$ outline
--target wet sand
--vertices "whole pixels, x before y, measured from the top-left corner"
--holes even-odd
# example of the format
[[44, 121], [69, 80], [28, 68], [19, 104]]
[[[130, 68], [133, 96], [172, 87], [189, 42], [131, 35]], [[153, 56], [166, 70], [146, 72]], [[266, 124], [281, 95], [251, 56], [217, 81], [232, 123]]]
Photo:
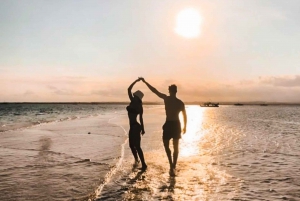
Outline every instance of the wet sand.
[[125, 143], [126, 137], [124, 130], [117, 126], [108, 122], [111, 117], [103, 115], [103, 116], [59, 122], [55, 122], [32, 127], [27, 129], [23, 129], [1, 133], [0, 146], [0, 171], [0, 200], [12, 201], [15, 200], [85, 200], [94, 195], [94, 190], [105, 180], [105, 176], [120, 159], [121, 145]]

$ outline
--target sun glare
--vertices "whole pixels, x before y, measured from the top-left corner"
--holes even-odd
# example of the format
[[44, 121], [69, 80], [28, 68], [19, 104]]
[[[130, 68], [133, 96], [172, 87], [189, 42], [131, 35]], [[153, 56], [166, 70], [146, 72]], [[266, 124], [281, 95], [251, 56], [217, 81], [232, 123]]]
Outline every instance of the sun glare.
[[[199, 154], [199, 147], [198, 145], [200, 140], [203, 136], [203, 134], [201, 131], [202, 127], [203, 115], [204, 110], [199, 106], [195, 105], [191, 105], [186, 108], [187, 115], [188, 117], [187, 130], [186, 134], [183, 135], [182, 138], [183, 139], [180, 146], [180, 155], [185, 156], [189, 156]], [[182, 123], [182, 127], [183, 125], [183, 118], [181, 114], [180, 116], [180, 120]]]
[[176, 27], [175, 29], [176, 33], [184, 37], [189, 38], [194, 38], [200, 35], [201, 17], [199, 13], [196, 9], [192, 8], [186, 8], [178, 13], [176, 23]]
[[198, 11], [195, 9], [191, 8], [187, 8], [179, 12], [178, 16], [177, 14], [176, 26], [175, 30], [177, 34], [187, 38], [194, 38], [200, 35], [200, 28], [202, 20], [200, 15]]

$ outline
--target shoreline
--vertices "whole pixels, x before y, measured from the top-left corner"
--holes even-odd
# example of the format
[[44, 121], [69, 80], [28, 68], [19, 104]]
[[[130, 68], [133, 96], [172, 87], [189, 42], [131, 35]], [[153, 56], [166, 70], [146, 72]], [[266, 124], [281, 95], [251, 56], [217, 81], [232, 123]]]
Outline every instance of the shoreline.
[[[124, 101], [126, 102], [0, 102], [0, 106], [3, 105], [13, 105], [32, 104], [42, 104], [40, 105], [47, 104], [55, 104], [60, 105], [58, 104], [75, 105], [128, 105], [129, 101]], [[229, 102], [223, 102], [215, 101], [213, 102], [218, 102], [220, 106], [222, 105], [231, 106], [235, 106], [236, 103], [242, 104], [244, 106], [260, 106], [263, 104], [265, 104], [269, 106], [300, 106], [300, 103], [294, 102], [269, 102], [257, 101], [249, 102], [245, 101]], [[186, 101], [184, 105], [200, 105], [204, 103], [206, 102], [204, 101], [200, 101], [190, 102]], [[145, 102], [147, 101], [143, 102], [143, 105], [164, 105], [164, 103], [162, 102]]]
[[2, 164], [0, 177], [2, 181], [0, 187], [3, 191], [0, 195], [0, 200], [17, 200], [22, 197], [26, 200], [29, 195], [31, 199], [40, 200], [87, 200], [96, 189], [107, 181], [107, 175], [113, 171], [114, 167], [117, 167], [122, 157], [123, 148], [127, 137], [123, 130], [118, 126], [109, 121], [115, 117], [115, 114], [109, 114], [105, 116], [95, 116], [67, 121], [57, 122], [50, 123], [20, 130], [9, 131], [1, 133], [0, 146], [1, 151], [0, 158]]

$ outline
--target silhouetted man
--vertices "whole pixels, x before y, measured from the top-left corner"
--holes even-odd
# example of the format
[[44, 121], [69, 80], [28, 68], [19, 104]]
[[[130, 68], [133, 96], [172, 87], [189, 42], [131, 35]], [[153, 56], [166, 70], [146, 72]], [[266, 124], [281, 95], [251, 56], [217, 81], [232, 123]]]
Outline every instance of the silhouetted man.
[[[179, 140], [181, 137], [181, 126], [179, 118], [179, 113], [182, 112], [184, 120], [183, 135], [186, 131], [186, 127], [187, 119], [185, 107], [184, 103], [179, 99], [176, 96], [177, 91], [177, 87], [178, 86], [174, 85], [169, 86], [169, 96], [160, 92], [152, 86], [147, 82], [146, 82], [144, 78], [140, 78], [148, 87], [151, 91], [164, 100], [166, 116], [166, 121], [164, 125], [163, 126], [163, 140], [164, 146], [168, 159], [170, 166], [170, 172], [169, 172], [171, 176], [175, 176], [175, 172], [179, 151]], [[173, 137], [173, 145], [174, 149], [173, 156], [173, 162], [172, 160], [172, 156], [171, 151], [169, 147], [169, 142]]]

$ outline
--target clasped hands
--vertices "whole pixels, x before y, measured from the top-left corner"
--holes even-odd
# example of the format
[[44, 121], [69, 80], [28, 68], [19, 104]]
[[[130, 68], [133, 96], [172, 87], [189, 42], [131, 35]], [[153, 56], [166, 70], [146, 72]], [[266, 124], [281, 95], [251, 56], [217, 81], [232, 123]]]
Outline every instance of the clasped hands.
[[141, 81], [145, 82], [145, 79], [142, 77], [137, 77], [139, 78], [135, 81], [137, 82]]

